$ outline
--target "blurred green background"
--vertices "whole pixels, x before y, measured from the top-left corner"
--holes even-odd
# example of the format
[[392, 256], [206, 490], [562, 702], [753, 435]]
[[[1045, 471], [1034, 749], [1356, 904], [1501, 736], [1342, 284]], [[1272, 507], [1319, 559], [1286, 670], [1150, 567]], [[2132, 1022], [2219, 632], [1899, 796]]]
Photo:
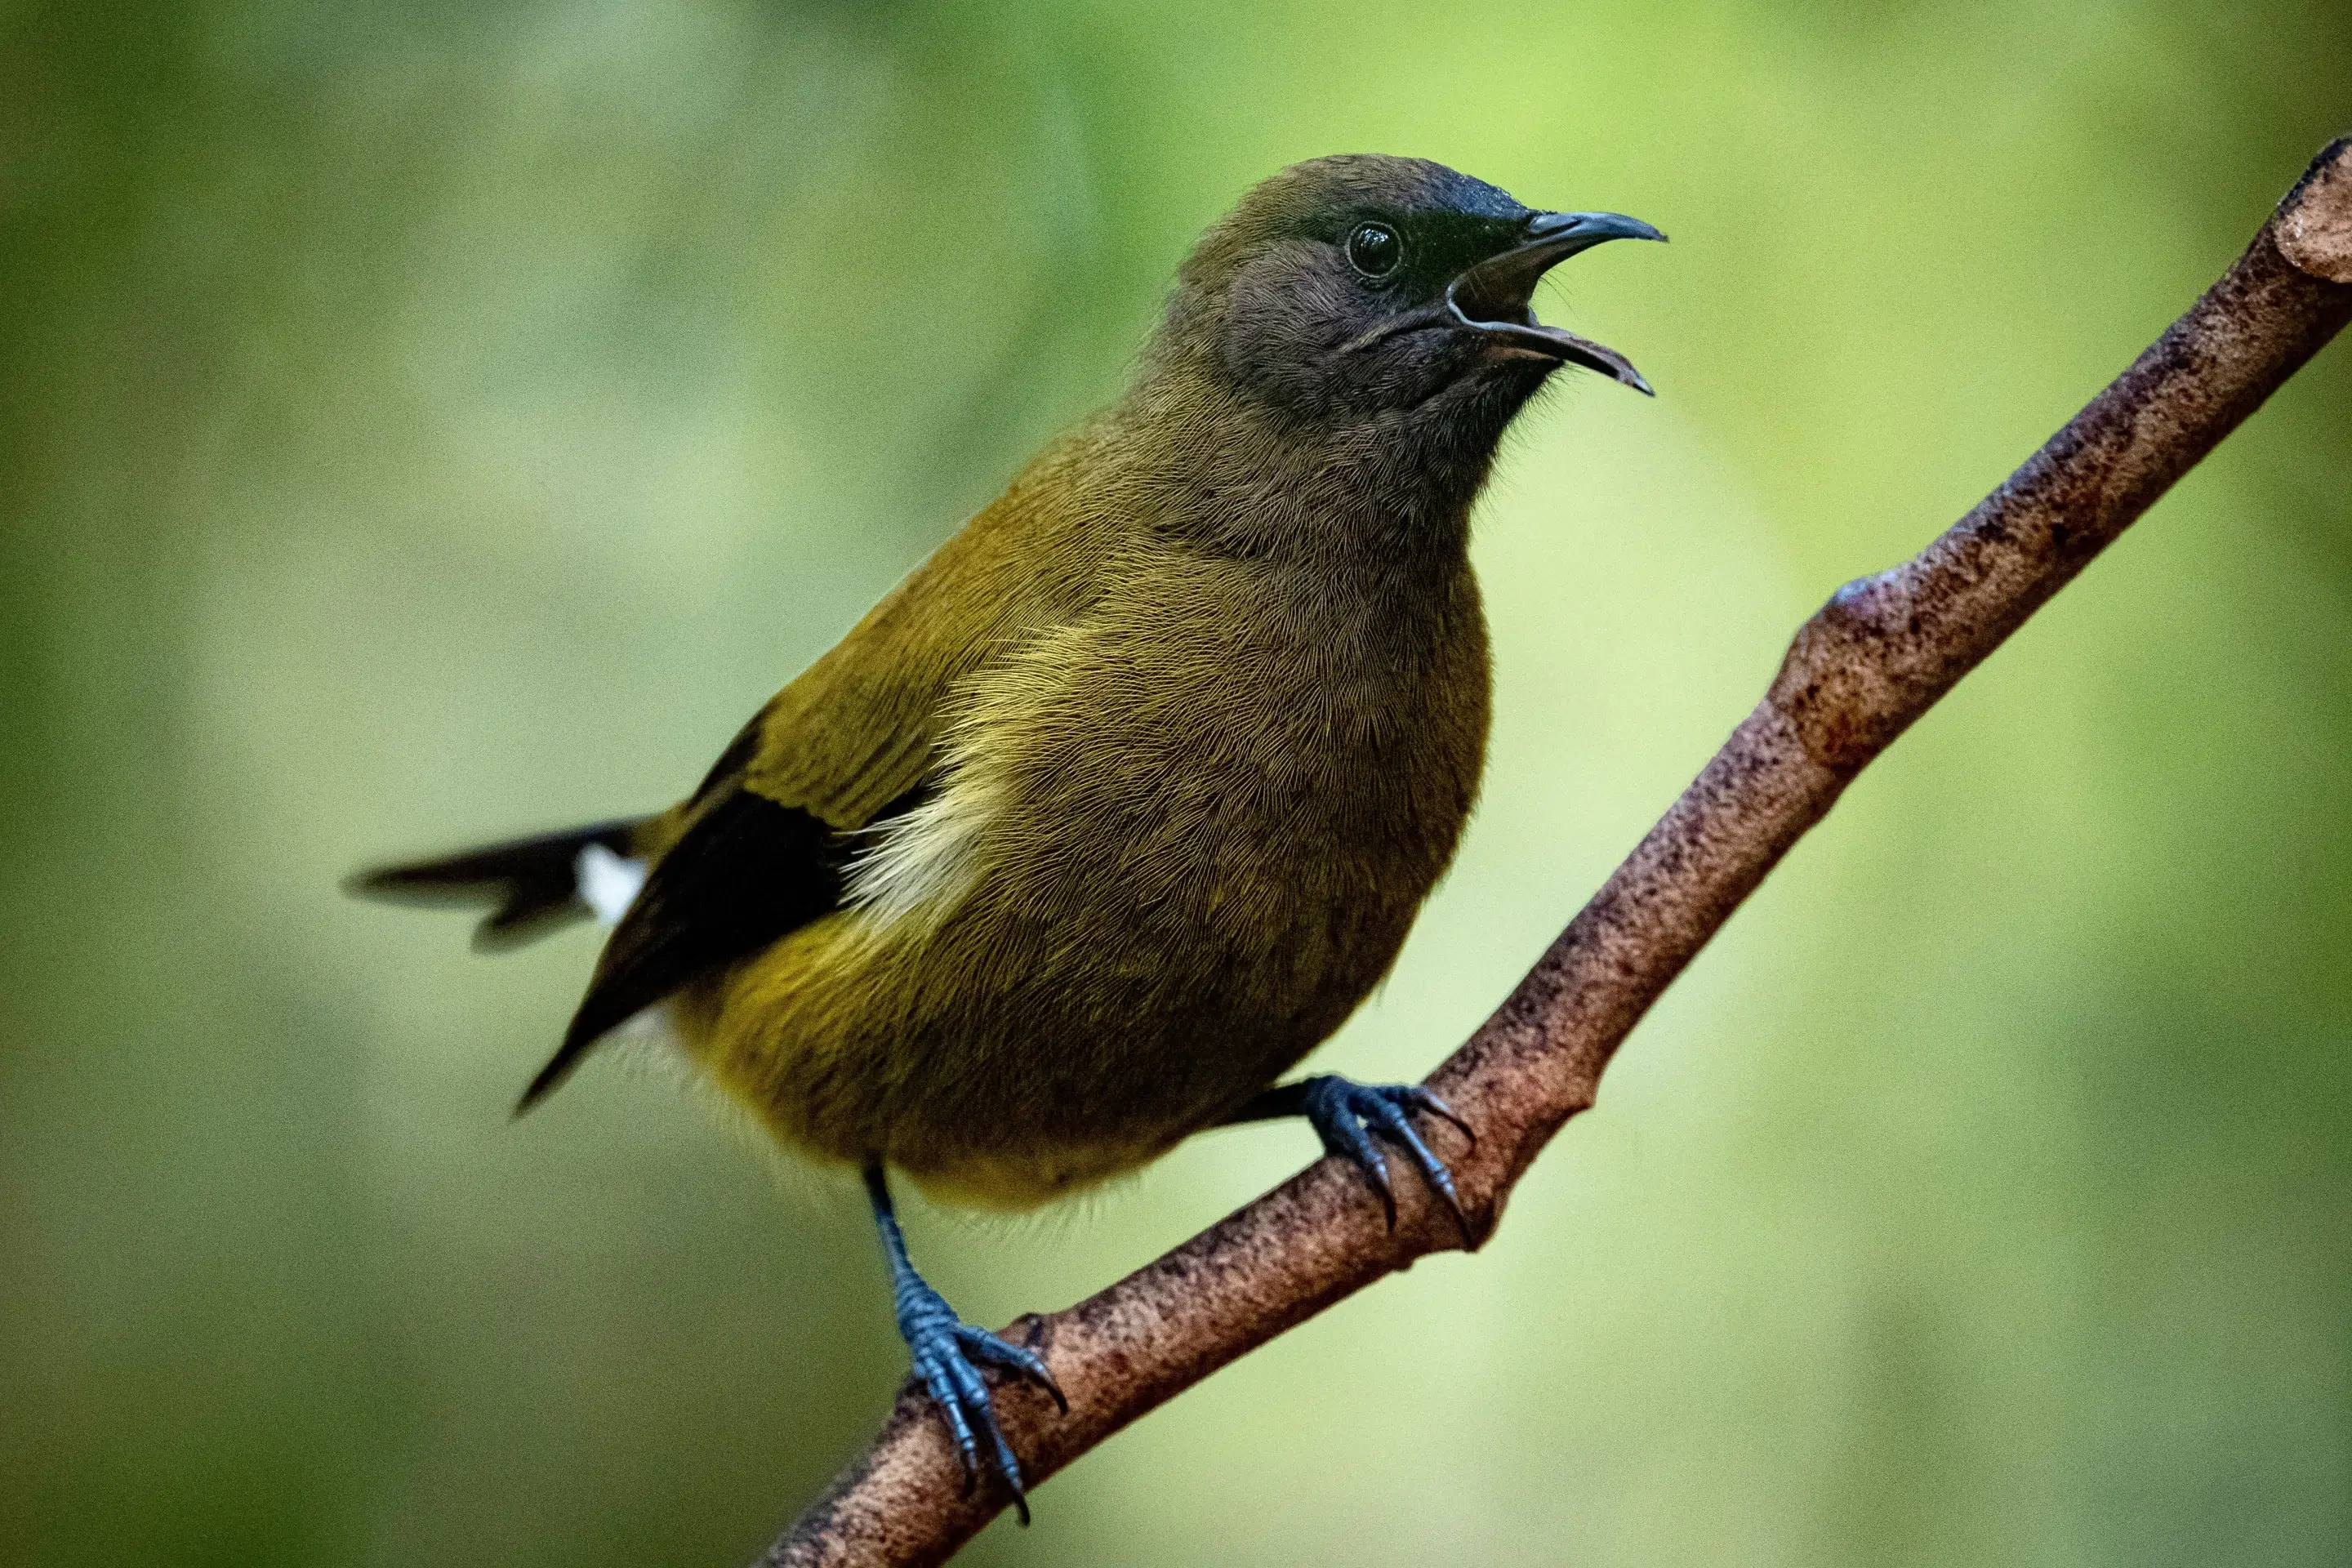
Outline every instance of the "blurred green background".
[[[498, 963], [469, 955], [460, 922], [345, 902], [337, 879], [362, 861], [660, 805], [687, 788], [743, 717], [998, 487], [1041, 436], [1113, 390], [1188, 240], [1252, 181], [1298, 157], [1355, 149], [1433, 155], [1546, 205], [1625, 209], [1675, 235], [1566, 268], [1542, 309], [1630, 353], [1662, 389], [1655, 404], [1585, 377], [1524, 419], [1480, 523], [1500, 679], [1490, 783], [1465, 853], [1383, 993], [1318, 1060], [1362, 1076], [1417, 1076], [1475, 1024], [1763, 689], [1788, 632], [1836, 583], [1906, 555], [2004, 475], [2221, 269], [2318, 144], [2352, 126], [2352, 6], [2342, 0], [1934, 5], [836, 4], [239, 2], [0, 7], [0, 1559], [28, 1564], [735, 1564], [753, 1554], [871, 1430], [905, 1364], [862, 1205], [766, 1154], [674, 1074], [609, 1054], [523, 1123], [507, 1110], [557, 1035], [593, 952], [584, 929]], [[982, 1563], [2343, 1563], [2352, 1549], [2352, 350], [2339, 344], [1864, 778], [1633, 1038], [1601, 1098], [1529, 1176], [1485, 1257], [1432, 1260], [1223, 1373], [1045, 1488], [1034, 1531], [994, 1526], [969, 1555]], [[1307, 1159], [1295, 1127], [1211, 1134], [1115, 1191], [1027, 1223], [910, 1213], [916, 1255], [982, 1321], [1066, 1304], [1145, 1261]]]

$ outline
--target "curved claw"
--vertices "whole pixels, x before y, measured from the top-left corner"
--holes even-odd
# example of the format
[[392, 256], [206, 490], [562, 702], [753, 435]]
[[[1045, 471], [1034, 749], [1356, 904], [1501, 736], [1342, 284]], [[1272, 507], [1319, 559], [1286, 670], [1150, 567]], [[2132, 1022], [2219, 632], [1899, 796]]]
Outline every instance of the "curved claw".
[[979, 1475], [978, 1448], [965, 1408], [964, 1396], [954, 1361], [919, 1352], [913, 1357], [913, 1372], [942, 1415], [961, 1458], [963, 1474], [962, 1496], [969, 1497], [976, 1488]]
[[1062, 1414], [1068, 1414], [1069, 1403], [1045, 1361], [1031, 1349], [1013, 1344], [996, 1334], [966, 1324], [958, 1326], [959, 1342], [975, 1357], [1038, 1384], [1055, 1401]]
[[1427, 1146], [1392, 1099], [1383, 1098], [1373, 1116], [1378, 1125], [1407, 1149], [1425, 1180], [1444, 1204], [1466, 1246], [1471, 1244], [1470, 1227], [1448, 1169]]
[[1024, 1526], [1031, 1521], [1022, 1468], [996, 1417], [988, 1386], [978, 1369], [984, 1363], [1041, 1384], [1066, 1414], [1067, 1402], [1042, 1359], [1024, 1348], [1012, 1345], [994, 1334], [956, 1320], [942, 1302], [938, 1315], [925, 1315], [908, 1332], [915, 1374], [941, 1413], [963, 1465], [963, 1495], [970, 1496], [979, 1483], [982, 1468], [979, 1435], [985, 1434], [991, 1460], [1010, 1489], [1018, 1518]]
[[1474, 1244], [1471, 1228], [1448, 1168], [1428, 1147], [1405, 1114], [1408, 1110], [1422, 1110], [1451, 1122], [1475, 1144], [1475, 1131], [1437, 1097], [1419, 1085], [1361, 1085], [1333, 1074], [1313, 1078], [1301, 1084], [1303, 1109], [1329, 1153], [1349, 1159], [1361, 1169], [1381, 1201], [1391, 1230], [1398, 1217], [1393, 1192], [1384, 1159], [1368, 1134], [1376, 1130], [1401, 1144], [1452, 1216], [1466, 1247]]
[[1403, 1086], [1406, 1095], [1414, 1108], [1427, 1111], [1448, 1122], [1463, 1134], [1472, 1149], [1475, 1149], [1478, 1140], [1474, 1128], [1434, 1093], [1419, 1085]]

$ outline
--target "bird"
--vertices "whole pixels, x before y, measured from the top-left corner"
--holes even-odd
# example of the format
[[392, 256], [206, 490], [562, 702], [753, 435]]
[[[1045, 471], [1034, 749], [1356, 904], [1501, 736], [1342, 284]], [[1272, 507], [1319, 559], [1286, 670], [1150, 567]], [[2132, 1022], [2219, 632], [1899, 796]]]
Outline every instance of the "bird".
[[999, 1424], [983, 1369], [1035, 1384], [1069, 1408], [1045, 1357], [961, 1319], [911, 1263], [889, 1184], [894, 1171], [943, 1202], [1024, 1210], [1135, 1170], [1203, 1128], [1303, 1116], [1328, 1152], [1353, 1163], [1395, 1224], [1386, 1142], [1462, 1222], [1456, 1189], [1415, 1119], [1475, 1131], [1424, 1087], [1284, 1076], [1338, 1028], [1383, 977], [1454, 852], [1478, 793], [1490, 715], [1489, 638], [1468, 551], [1470, 516], [1508, 426], [1559, 370], [1574, 366], [1652, 393], [1622, 354], [1534, 317], [1531, 297], [1549, 268], [1608, 240], [1666, 237], [1622, 213], [1531, 209], [1495, 186], [1425, 159], [1353, 153], [1293, 164], [1252, 187], [1189, 251], [1121, 396], [1048, 443], [1009, 485], [750, 721], [688, 795], [667, 809], [362, 873], [360, 893], [488, 906], [477, 942], [495, 949], [593, 914], [612, 927], [575, 1016], [517, 1109], [539, 1104], [598, 1042], [643, 1015], [789, 1150], [863, 1173], [913, 1371], [947, 1424], [969, 1489], [992, 1471], [1027, 1522], [1025, 1476]]

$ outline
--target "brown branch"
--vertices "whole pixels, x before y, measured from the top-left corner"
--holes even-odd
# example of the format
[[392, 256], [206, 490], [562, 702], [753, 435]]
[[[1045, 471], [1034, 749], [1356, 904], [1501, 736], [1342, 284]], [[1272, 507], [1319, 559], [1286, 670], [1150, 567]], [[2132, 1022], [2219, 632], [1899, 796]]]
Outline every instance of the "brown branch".
[[[1428, 1081], [1479, 1130], [1476, 1146], [1435, 1125], [1479, 1242], [1491, 1233], [1515, 1182], [1565, 1121], [1591, 1105], [1611, 1055], [1661, 993], [1858, 773], [2257, 407], [2352, 317], [2352, 137], [2325, 150], [2236, 263], [2179, 321], [1991, 495], [1908, 563], [1844, 586], [1798, 632], [1769, 694], [1488, 1021]], [[1144, 1268], [1066, 1311], [1014, 1326], [1045, 1353], [1071, 1404], [1066, 1416], [1028, 1385], [997, 1385], [996, 1406], [1029, 1474], [1041, 1481], [1150, 1410], [1256, 1346], [1422, 1255], [1462, 1242], [1413, 1182], [1399, 1182], [1400, 1217], [1392, 1232], [1355, 1170], [1327, 1158]], [[1005, 1504], [1001, 1489], [966, 1498], [944, 1426], [911, 1384], [878, 1437], [769, 1552], [767, 1565], [930, 1564], [945, 1560]]]

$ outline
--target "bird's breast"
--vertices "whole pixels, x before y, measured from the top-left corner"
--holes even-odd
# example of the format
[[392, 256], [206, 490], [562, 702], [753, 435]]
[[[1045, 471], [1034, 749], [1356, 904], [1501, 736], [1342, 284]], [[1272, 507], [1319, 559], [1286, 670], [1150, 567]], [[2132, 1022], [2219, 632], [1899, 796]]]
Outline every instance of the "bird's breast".
[[1181, 976], [1196, 997], [1223, 998], [1234, 1027], [1333, 1027], [1385, 968], [1421, 900], [1450, 859], [1476, 790], [1487, 721], [1487, 668], [1483, 620], [1466, 574], [1416, 596], [1335, 603], [1328, 584], [1308, 594], [1262, 570], [1229, 563], [1186, 563], [1139, 574], [1084, 619], [1041, 634], [958, 689], [948, 754], [933, 795], [877, 832], [851, 871], [851, 897], [870, 921], [929, 929], [961, 921], [1011, 949], [1089, 953], [1145, 1006], [1169, 1006], [1150, 976]]
[[944, 751], [926, 799], [874, 831], [850, 867], [845, 916], [789, 940], [720, 988], [701, 1035], [721, 1076], [788, 1138], [848, 1160], [882, 1156], [935, 1186], [993, 1203], [1032, 1203], [1141, 1162], [1264, 1087], [1337, 1027], [1389, 968], [1422, 901], [1450, 859], [1476, 790], [1487, 718], [1486, 648], [1475, 589], [1461, 579], [1398, 605], [1359, 602], [1353, 615], [1231, 565], [1186, 563], [1137, 574], [1082, 617], [1033, 635], [954, 689]]

